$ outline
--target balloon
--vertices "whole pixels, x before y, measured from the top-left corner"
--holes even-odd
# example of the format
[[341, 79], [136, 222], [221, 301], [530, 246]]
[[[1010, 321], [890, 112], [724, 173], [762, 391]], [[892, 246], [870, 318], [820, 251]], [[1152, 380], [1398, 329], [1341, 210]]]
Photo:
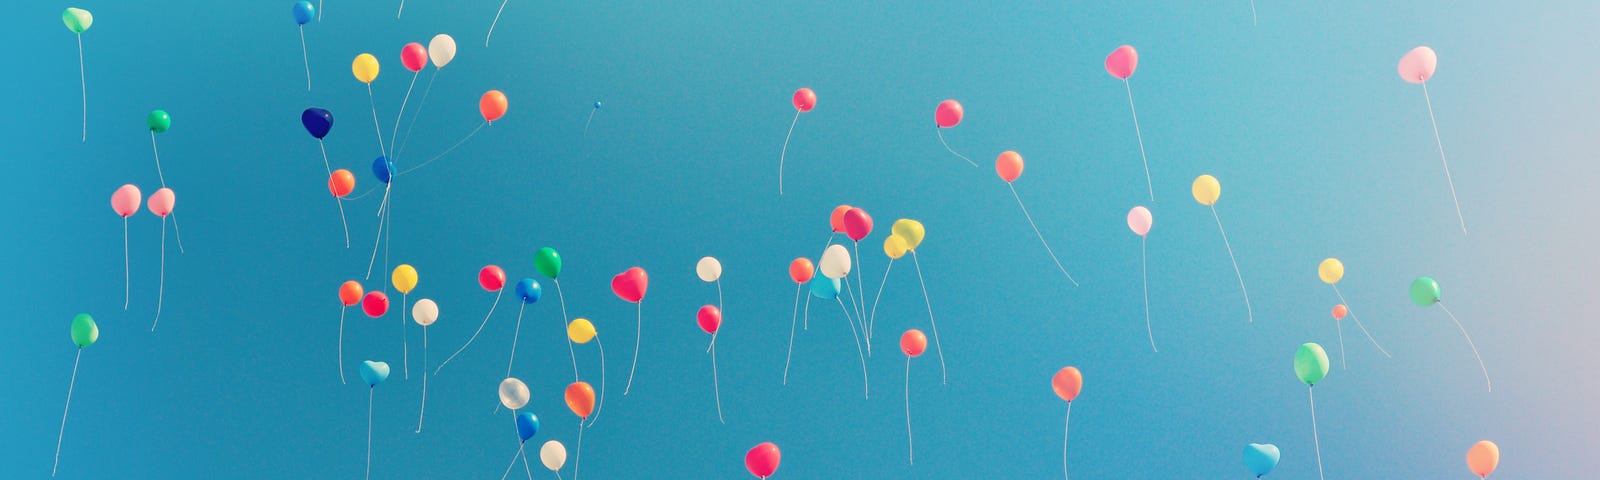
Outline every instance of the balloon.
[[1466, 456], [1466, 461], [1470, 471], [1484, 479], [1493, 472], [1497, 467], [1500, 455], [1498, 446], [1493, 441], [1483, 440], [1473, 445], [1469, 450]]
[[1429, 46], [1419, 46], [1406, 53], [1400, 60], [1397, 67], [1399, 76], [1407, 82], [1417, 84], [1426, 82], [1433, 75], [1437, 65], [1437, 55]]
[[498, 291], [502, 289], [506, 281], [506, 277], [504, 271], [499, 267], [495, 265], [488, 265], [481, 268], [478, 274], [478, 280], [480, 287], [487, 291]]
[[355, 176], [348, 170], [340, 169], [333, 172], [329, 177], [328, 186], [330, 192], [333, 196], [341, 198], [351, 193], [355, 187]]
[[748, 451], [745, 458], [745, 464], [747, 468], [754, 476], [764, 479], [771, 476], [777, 469], [781, 460], [781, 453], [778, 447], [769, 441], [757, 445]]
[[456, 46], [455, 42], [451, 36], [444, 34], [438, 34], [430, 40], [427, 51], [429, 57], [436, 68], [441, 68], [452, 61], [456, 53]]
[[706, 333], [715, 334], [718, 330], [722, 321], [722, 315], [720, 309], [713, 305], [704, 305], [697, 311], [697, 323]]
[[413, 320], [418, 324], [425, 327], [430, 325], [436, 322], [439, 313], [437, 305], [433, 300], [424, 298], [417, 301], [414, 305], [412, 310]]
[[539, 420], [532, 412], [519, 412], [516, 416], [516, 424], [519, 437], [522, 442], [526, 442], [536, 434], [539, 428]]
[[312, 107], [303, 111], [301, 119], [304, 127], [310, 135], [318, 139], [323, 139], [329, 132], [333, 124], [333, 118], [330, 111], [322, 108]]
[[819, 298], [826, 299], [833, 299], [837, 297], [842, 288], [842, 284], [838, 278], [813, 278], [809, 281], [811, 294]]
[[1320, 263], [1318, 267], [1318, 276], [1324, 282], [1331, 285], [1335, 284], [1341, 280], [1344, 274], [1344, 267], [1341, 261], [1335, 258], [1327, 258]]
[[385, 293], [378, 291], [372, 291], [366, 293], [362, 301], [362, 308], [365, 313], [371, 317], [376, 318], [384, 315], [389, 307], [389, 300]]
[[597, 110], [602, 108], [602, 102], [598, 101], [594, 101], [593, 108]]
[[357, 282], [352, 280], [344, 282], [340, 287], [339, 292], [339, 298], [343, 306], [350, 307], [360, 303], [363, 296], [363, 287]]
[[1137, 206], [1129, 211], [1127, 218], [1127, 222], [1130, 229], [1135, 233], [1141, 236], [1146, 236], [1152, 226], [1153, 220], [1151, 213], [1146, 207], [1141, 206]]
[[569, 339], [575, 343], [581, 344], [585, 344], [592, 340], [597, 334], [596, 328], [589, 320], [582, 318], [577, 318], [568, 325], [567, 330]]
[[173, 191], [169, 188], [161, 188], [149, 197], [146, 205], [150, 212], [160, 217], [165, 217], [172, 212], [175, 205], [175, 196]]
[[1247, 468], [1258, 477], [1268, 474], [1276, 467], [1280, 459], [1280, 450], [1273, 444], [1260, 444], [1250, 443], [1243, 449], [1243, 461]]
[[595, 394], [593, 389], [589, 384], [580, 381], [569, 385], [566, 389], [564, 396], [566, 404], [573, 413], [583, 418], [587, 418], [593, 411], [595, 399]]
[[900, 349], [909, 357], [918, 357], [924, 352], [927, 346], [927, 339], [924, 333], [916, 329], [906, 330], [900, 340]]
[[830, 215], [830, 225], [833, 233], [845, 233], [843, 218], [846, 213], [855, 207], [846, 204], [842, 204], [834, 208]]
[[909, 249], [909, 247], [903, 237], [896, 235], [890, 235], [885, 240], [883, 248], [887, 256], [893, 259], [898, 259], [903, 257]]
[[1105, 61], [1105, 66], [1108, 73], [1117, 78], [1126, 80], [1133, 74], [1136, 69], [1138, 62], [1138, 53], [1134, 48], [1128, 45], [1122, 45], [1109, 54]]
[[156, 133], [163, 133], [169, 130], [171, 125], [171, 117], [167, 112], [158, 109], [150, 112], [147, 116], [147, 125], [148, 129]]
[[482, 95], [479, 105], [480, 111], [486, 122], [492, 122], [503, 117], [507, 110], [508, 106], [508, 100], [505, 94], [498, 90], [489, 90]]
[[1340, 304], [1333, 307], [1332, 312], [1332, 316], [1337, 320], [1342, 320], [1348, 313], [1348, 309], [1344, 304]]
[[870, 234], [873, 226], [872, 218], [868, 215], [866, 211], [860, 208], [852, 208], [844, 214], [842, 220], [847, 236], [853, 240], [858, 242]]
[[372, 170], [376, 178], [383, 183], [388, 184], [396, 172], [396, 168], [394, 162], [386, 156], [379, 156], [374, 161], [372, 165]]
[[1192, 184], [1192, 194], [1196, 201], [1203, 205], [1210, 206], [1214, 205], [1220, 196], [1220, 183], [1216, 178], [1208, 174], [1198, 176]]
[[1315, 343], [1305, 343], [1298, 348], [1294, 356], [1294, 369], [1297, 376], [1304, 383], [1313, 386], [1324, 378], [1329, 370], [1329, 360], [1323, 347]]
[[817, 96], [813, 90], [809, 88], [800, 88], [793, 94], [792, 101], [793, 106], [800, 112], [808, 112], [812, 110], [816, 104], [817, 100]]
[[550, 247], [543, 247], [535, 252], [534, 259], [534, 266], [539, 273], [549, 278], [554, 279], [558, 277], [562, 268], [562, 261], [558, 252], [554, 249]]
[[98, 329], [96, 324], [89, 314], [80, 313], [74, 317], [71, 326], [71, 338], [76, 345], [81, 348], [89, 346], [96, 342], [98, 338]]
[[708, 256], [700, 259], [696, 265], [696, 272], [698, 277], [705, 282], [715, 282], [719, 280], [722, 273], [722, 266], [719, 260], [713, 257]]
[[526, 304], [532, 304], [537, 302], [542, 296], [542, 286], [535, 280], [531, 278], [525, 278], [516, 283], [515, 291], [520, 300]]
[[892, 234], [900, 237], [905, 240], [908, 249], [913, 250], [919, 247], [925, 235], [925, 231], [924, 227], [920, 222], [909, 219], [900, 219], [895, 221], [891, 228]]
[[959, 124], [964, 116], [964, 110], [961, 104], [955, 100], [951, 99], [947, 99], [938, 104], [935, 115], [936, 123], [940, 128], [950, 128]]
[[412, 42], [404, 46], [401, 53], [402, 65], [408, 70], [414, 72], [418, 72], [423, 69], [427, 62], [427, 50], [420, 43]]
[[1441, 290], [1437, 282], [1430, 277], [1422, 276], [1413, 281], [1410, 288], [1410, 294], [1411, 298], [1418, 306], [1427, 307], [1439, 302], [1441, 298]]
[[842, 245], [835, 244], [827, 247], [820, 260], [820, 268], [821, 272], [826, 278], [837, 279], [847, 276], [851, 269], [851, 261], [849, 251]]
[[392, 273], [392, 285], [403, 294], [407, 294], [414, 289], [417, 284], [419, 279], [416, 269], [408, 264], [401, 264], [394, 269]]
[[802, 257], [792, 260], [789, 266], [789, 275], [794, 282], [798, 284], [809, 282], [815, 273], [815, 268], [812, 262], [806, 258]]
[[514, 410], [520, 409], [528, 403], [531, 395], [529, 390], [525, 383], [518, 379], [508, 377], [499, 383], [498, 392], [501, 403], [509, 409]]
[[1068, 402], [1073, 401], [1079, 394], [1082, 387], [1083, 379], [1080, 371], [1075, 367], [1068, 366], [1061, 369], [1052, 377], [1052, 388], [1059, 397]]
[[80, 34], [89, 29], [93, 22], [93, 17], [91, 13], [82, 9], [73, 7], [65, 9], [62, 15], [62, 19], [67, 28], [75, 33]]
[[632, 267], [613, 277], [611, 287], [614, 293], [620, 298], [631, 303], [639, 303], [646, 294], [648, 283], [648, 277], [646, 271], [639, 267]]
[[139, 189], [135, 186], [131, 184], [126, 184], [117, 189], [114, 193], [111, 199], [111, 204], [115, 212], [120, 216], [126, 218], [137, 212], [142, 199], [142, 195]]
[[308, 23], [314, 18], [315, 8], [309, 1], [302, 0], [295, 3], [292, 8], [293, 17], [298, 25], [304, 25]]
[[1005, 151], [1000, 154], [996, 161], [995, 167], [997, 173], [1002, 180], [1009, 183], [1015, 181], [1023, 173], [1024, 165], [1023, 158], [1016, 151]]
[[352, 67], [352, 71], [355, 77], [363, 83], [369, 84], [378, 76], [380, 68], [378, 61], [375, 56], [369, 53], [361, 53], [353, 60]]
[[363, 362], [360, 369], [360, 374], [364, 381], [369, 384], [369, 387], [373, 387], [385, 381], [390, 371], [389, 365], [385, 362], [376, 362], [368, 360]]
[[558, 441], [552, 440], [546, 442], [541, 448], [539, 454], [541, 461], [548, 470], [555, 471], [560, 470], [564, 465], [567, 455], [565, 447]]

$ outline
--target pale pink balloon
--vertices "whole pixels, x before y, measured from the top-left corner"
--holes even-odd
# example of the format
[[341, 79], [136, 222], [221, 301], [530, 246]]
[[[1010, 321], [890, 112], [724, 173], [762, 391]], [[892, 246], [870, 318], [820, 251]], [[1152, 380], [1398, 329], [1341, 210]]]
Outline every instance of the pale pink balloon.
[[1433, 75], [1437, 65], [1437, 56], [1431, 48], [1426, 46], [1419, 46], [1406, 53], [1400, 60], [1398, 64], [1398, 72], [1401, 78], [1409, 83], [1418, 84], [1426, 82]]
[[1129, 211], [1127, 218], [1127, 222], [1130, 229], [1139, 236], [1146, 236], [1152, 226], [1153, 220], [1151, 212], [1145, 206], [1137, 206]]
[[111, 205], [114, 211], [120, 216], [126, 218], [136, 213], [139, 208], [142, 197], [141, 191], [135, 186], [131, 184], [126, 184], [116, 190], [111, 198]]
[[955, 126], [960, 123], [964, 116], [964, 109], [960, 103], [952, 99], [948, 99], [937, 105], [935, 117], [937, 125], [941, 128], [950, 128]]
[[150, 196], [146, 204], [150, 212], [160, 217], [165, 217], [172, 212], [175, 205], [175, 196], [173, 191], [169, 188], [161, 188]]
[[1138, 53], [1132, 46], [1126, 45], [1122, 45], [1109, 54], [1105, 61], [1105, 67], [1108, 73], [1117, 78], [1127, 80], [1135, 71], [1138, 64]]

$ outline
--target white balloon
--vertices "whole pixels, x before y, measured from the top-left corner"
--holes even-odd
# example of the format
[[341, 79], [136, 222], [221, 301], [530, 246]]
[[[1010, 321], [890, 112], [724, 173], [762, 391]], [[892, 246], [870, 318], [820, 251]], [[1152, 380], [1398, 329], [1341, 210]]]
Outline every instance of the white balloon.
[[452, 61], [456, 53], [456, 44], [451, 36], [444, 34], [439, 34], [432, 38], [427, 48], [429, 57], [436, 68], [441, 68]]
[[567, 452], [563, 444], [558, 441], [552, 440], [547, 442], [540, 448], [540, 459], [547, 469], [554, 471], [559, 471], [564, 465], [567, 456]]
[[841, 279], [848, 275], [851, 269], [851, 261], [849, 252], [844, 246], [837, 244], [829, 245], [821, 257], [819, 266], [822, 274], [826, 277], [832, 279]]
[[719, 260], [713, 257], [708, 256], [700, 259], [696, 266], [696, 273], [701, 280], [708, 283], [717, 281], [720, 277], [722, 273], [722, 267]]
[[520, 409], [528, 403], [531, 395], [529, 390], [525, 383], [515, 378], [508, 377], [499, 384], [499, 396], [503, 405], [509, 409], [514, 410]]
[[416, 323], [423, 326], [428, 326], [432, 324], [437, 320], [439, 312], [436, 304], [432, 299], [423, 298], [414, 303], [412, 311], [413, 318]]

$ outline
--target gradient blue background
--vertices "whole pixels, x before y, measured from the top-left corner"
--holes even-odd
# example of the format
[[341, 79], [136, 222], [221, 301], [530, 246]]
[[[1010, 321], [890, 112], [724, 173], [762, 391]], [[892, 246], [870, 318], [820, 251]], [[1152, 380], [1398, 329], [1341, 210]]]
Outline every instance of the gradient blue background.
[[[353, 56], [373, 51], [384, 67], [373, 87], [386, 134], [410, 78], [397, 61], [401, 44], [449, 32], [460, 52], [439, 77], [400, 168], [443, 150], [477, 125], [476, 98], [491, 87], [510, 95], [510, 113], [440, 162], [397, 180], [390, 264], [411, 263], [422, 273], [414, 296], [437, 299], [443, 314], [429, 332], [434, 364], [465, 340], [493, 299], [475, 285], [476, 269], [497, 262], [515, 279], [533, 275], [532, 250], [549, 244], [563, 252], [568, 310], [596, 321], [608, 346], [610, 391], [601, 422], [584, 436], [583, 478], [744, 478], [743, 452], [762, 440], [782, 446], [781, 478], [1052, 478], [1060, 475], [1062, 403], [1048, 387], [1055, 370], [1075, 364], [1087, 378], [1072, 419], [1071, 473], [1078, 478], [1246, 478], [1239, 451], [1247, 442], [1277, 443], [1284, 455], [1275, 479], [1316, 475], [1305, 389], [1290, 369], [1295, 346], [1311, 340], [1327, 346], [1337, 366], [1316, 391], [1327, 478], [1470, 478], [1462, 455], [1478, 439], [1498, 441], [1504, 455], [1496, 478], [1580, 478], [1592, 473], [1600, 423], [1586, 348], [1597, 340], [1593, 163], [1595, 2], [1258, 2], [1260, 24], [1252, 27], [1248, 2], [757, 2], [509, 2], [489, 48], [482, 41], [498, 2], [411, 0], [397, 21], [394, 2], [327, 0], [322, 21], [306, 27], [315, 91], [306, 93], [290, 2], [85, 2], [97, 21], [85, 35], [90, 139], [80, 144], [74, 37], [59, 24], [60, 3], [12, 7], [2, 28], [13, 68], [0, 91], [12, 114], [0, 140], [9, 181], [0, 215], [7, 327], [0, 343], [0, 464], [14, 479], [46, 476], [73, 355], [67, 329], [74, 313], [94, 314], [102, 339], [84, 353], [61, 456], [61, 478], [350, 478], [362, 475], [366, 393], [334, 375], [338, 283], [365, 273], [378, 195], [347, 204], [353, 247], [345, 250], [315, 143], [296, 121], [313, 104], [335, 112], [329, 160], [356, 173], [365, 192], [376, 153], [364, 87], [348, 73]], [[392, 316], [374, 321], [352, 311], [346, 331], [348, 376], [361, 359], [388, 360], [396, 372], [376, 392], [372, 478], [491, 478], [517, 448], [509, 414], [492, 414], [514, 315], [505, 300], [478, 342], [431, 382], [426, 430], [413, 434], [421, 386], [414, 324], [411, 381], [403, 380]], [[913, 271], [898, 261], [882, 298], [869, 401], [861, 398], [858, 361], [837, 309], [813, 308], [813, 328], [797, 337], [789, 386], [779, 385], [794, 287], [784, 272], [790, 258], [818, 255], [829, 209], [842, 202], [867, 208], [880, 228], [862, 249], [869, 285], [882, 273], [881, 239], [895, 217], [920, 218], [929, 231], [920, 253], [948, 362], [950, 384], [941, 386], [932, 349], [910, 368], [917, 465], [906, 465], [899, 331], [928, 327]], [[173, 129], [160, 136], [166, 179], [176, 191], [187, 254], [169, 244], [165, 318], [152, 335], [160, 222], [144, 210], [131, 219], [133, 305], [121, 310], [121, 226], [106, 200], [124, 182], [157, 189], [143, 116], [156, 107], [172, 113]], [[527, 309], [516, 375], [528, 381], [544, 428], [535, 439], [575, 443], [575, 421], [560, 399], [569, 370], [550, 284], [544, 301]], [[1143, 61], [1132, 80], [1157, 197], [1149, 243], [1150, 311], [1161, 353], [1151, 353], [1142, 334], [1138, 240], [1123, 224], [1127, 209], [1148, 202], [1123, 86], [1103, 72], [1103, 56], [1121, 43], [1136, 45]], [[1397, 58], [1424, 43], [1441, 57], [1430, 91], [1471, 236], [1458, 231], [1419, 87], [1396, 78]], [[727, 425], [717, 424], [697, 308], [716, 296], [692, 271], [703, 254], [723, 259], [726, 317], [718, 350]], [[1331, 256], [1345, 260], [1344, 296], [1394, 357], [1387, 359], [1347, 328], [1348, 369], [1338, 368], [1332, 291], [1315, 277], [1316, 262]], [[634, 393], [623, 397], [635, 310], [608, 292], [609, 276], [637, 264], [651, 272]], [[992, 168], [993, 157], [1017, 149], [1029, 166], [1015, 186], [1081, 288], [1062, 282]], [[1211, 214], [1187, 195], [1199, 173], [1219, 176], [1225, 191], [1217, 206], [1253, 295], [1257, 321], [1250, 325]], [[1441, 281], [1446, 301], [1476, 339], [1497, 388], [1487, 394], [1469, 349], [1442, 311], [1412, 306], [1405, 288], [1423, 273]], [[975, 170], [943, 151], [930, 126], [934, 104], [948, 97], [964, 102], [967, 118], [945, 138], [983, 165]], [[786, 196], [775, 195], [777, 156], [799, 86], [817, 90], [819, 106], [801, 118], [788, 152]], [[595, 99], [604, 101], [585, 142], [581, 124]], [[594, 380], [595, 350], [583, 348], [585, 378]]]

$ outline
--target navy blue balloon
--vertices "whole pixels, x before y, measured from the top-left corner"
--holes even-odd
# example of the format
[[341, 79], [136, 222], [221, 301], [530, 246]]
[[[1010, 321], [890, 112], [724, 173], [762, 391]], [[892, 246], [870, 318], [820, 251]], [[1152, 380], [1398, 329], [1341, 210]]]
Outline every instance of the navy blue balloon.
[[310, 22], [314, 17], [314, 6], [308, 1], [303, 0], [295, 3], [293, 7], [293, 13], [295, 21], [300, 25], [304, 25]]
[[517, 283], [515, 290], [519, 298], [526, 304], [532, 304], [537, 302], [542, 296], [542, 287], [537, 281], [531, 278], [524, 278]]
[[516, 416], [516, 423], [517, 431], [521, 441], [525, 442], [534, 436], [537, 432], [539, 428], [539, 421], [533, 413], [529, 412], [519, 412]]
[[593, 105], [594, 109], [598, 109], [602, 108], [602, 104], [600, 101], [596, 101]]
[[313, 107], [305, 110], [302, 114], [302, 123], [308, 133], [319, 140], [324, 138], [330, 132], [333, 122], [333, 118], [330, 111], [321, 108]]
[[388, 185], [395, 171], [395, 165], [391, 160], [384, 156], [378, 156], [375, 160], [372, 166], [373, 173], [378, 180]]

